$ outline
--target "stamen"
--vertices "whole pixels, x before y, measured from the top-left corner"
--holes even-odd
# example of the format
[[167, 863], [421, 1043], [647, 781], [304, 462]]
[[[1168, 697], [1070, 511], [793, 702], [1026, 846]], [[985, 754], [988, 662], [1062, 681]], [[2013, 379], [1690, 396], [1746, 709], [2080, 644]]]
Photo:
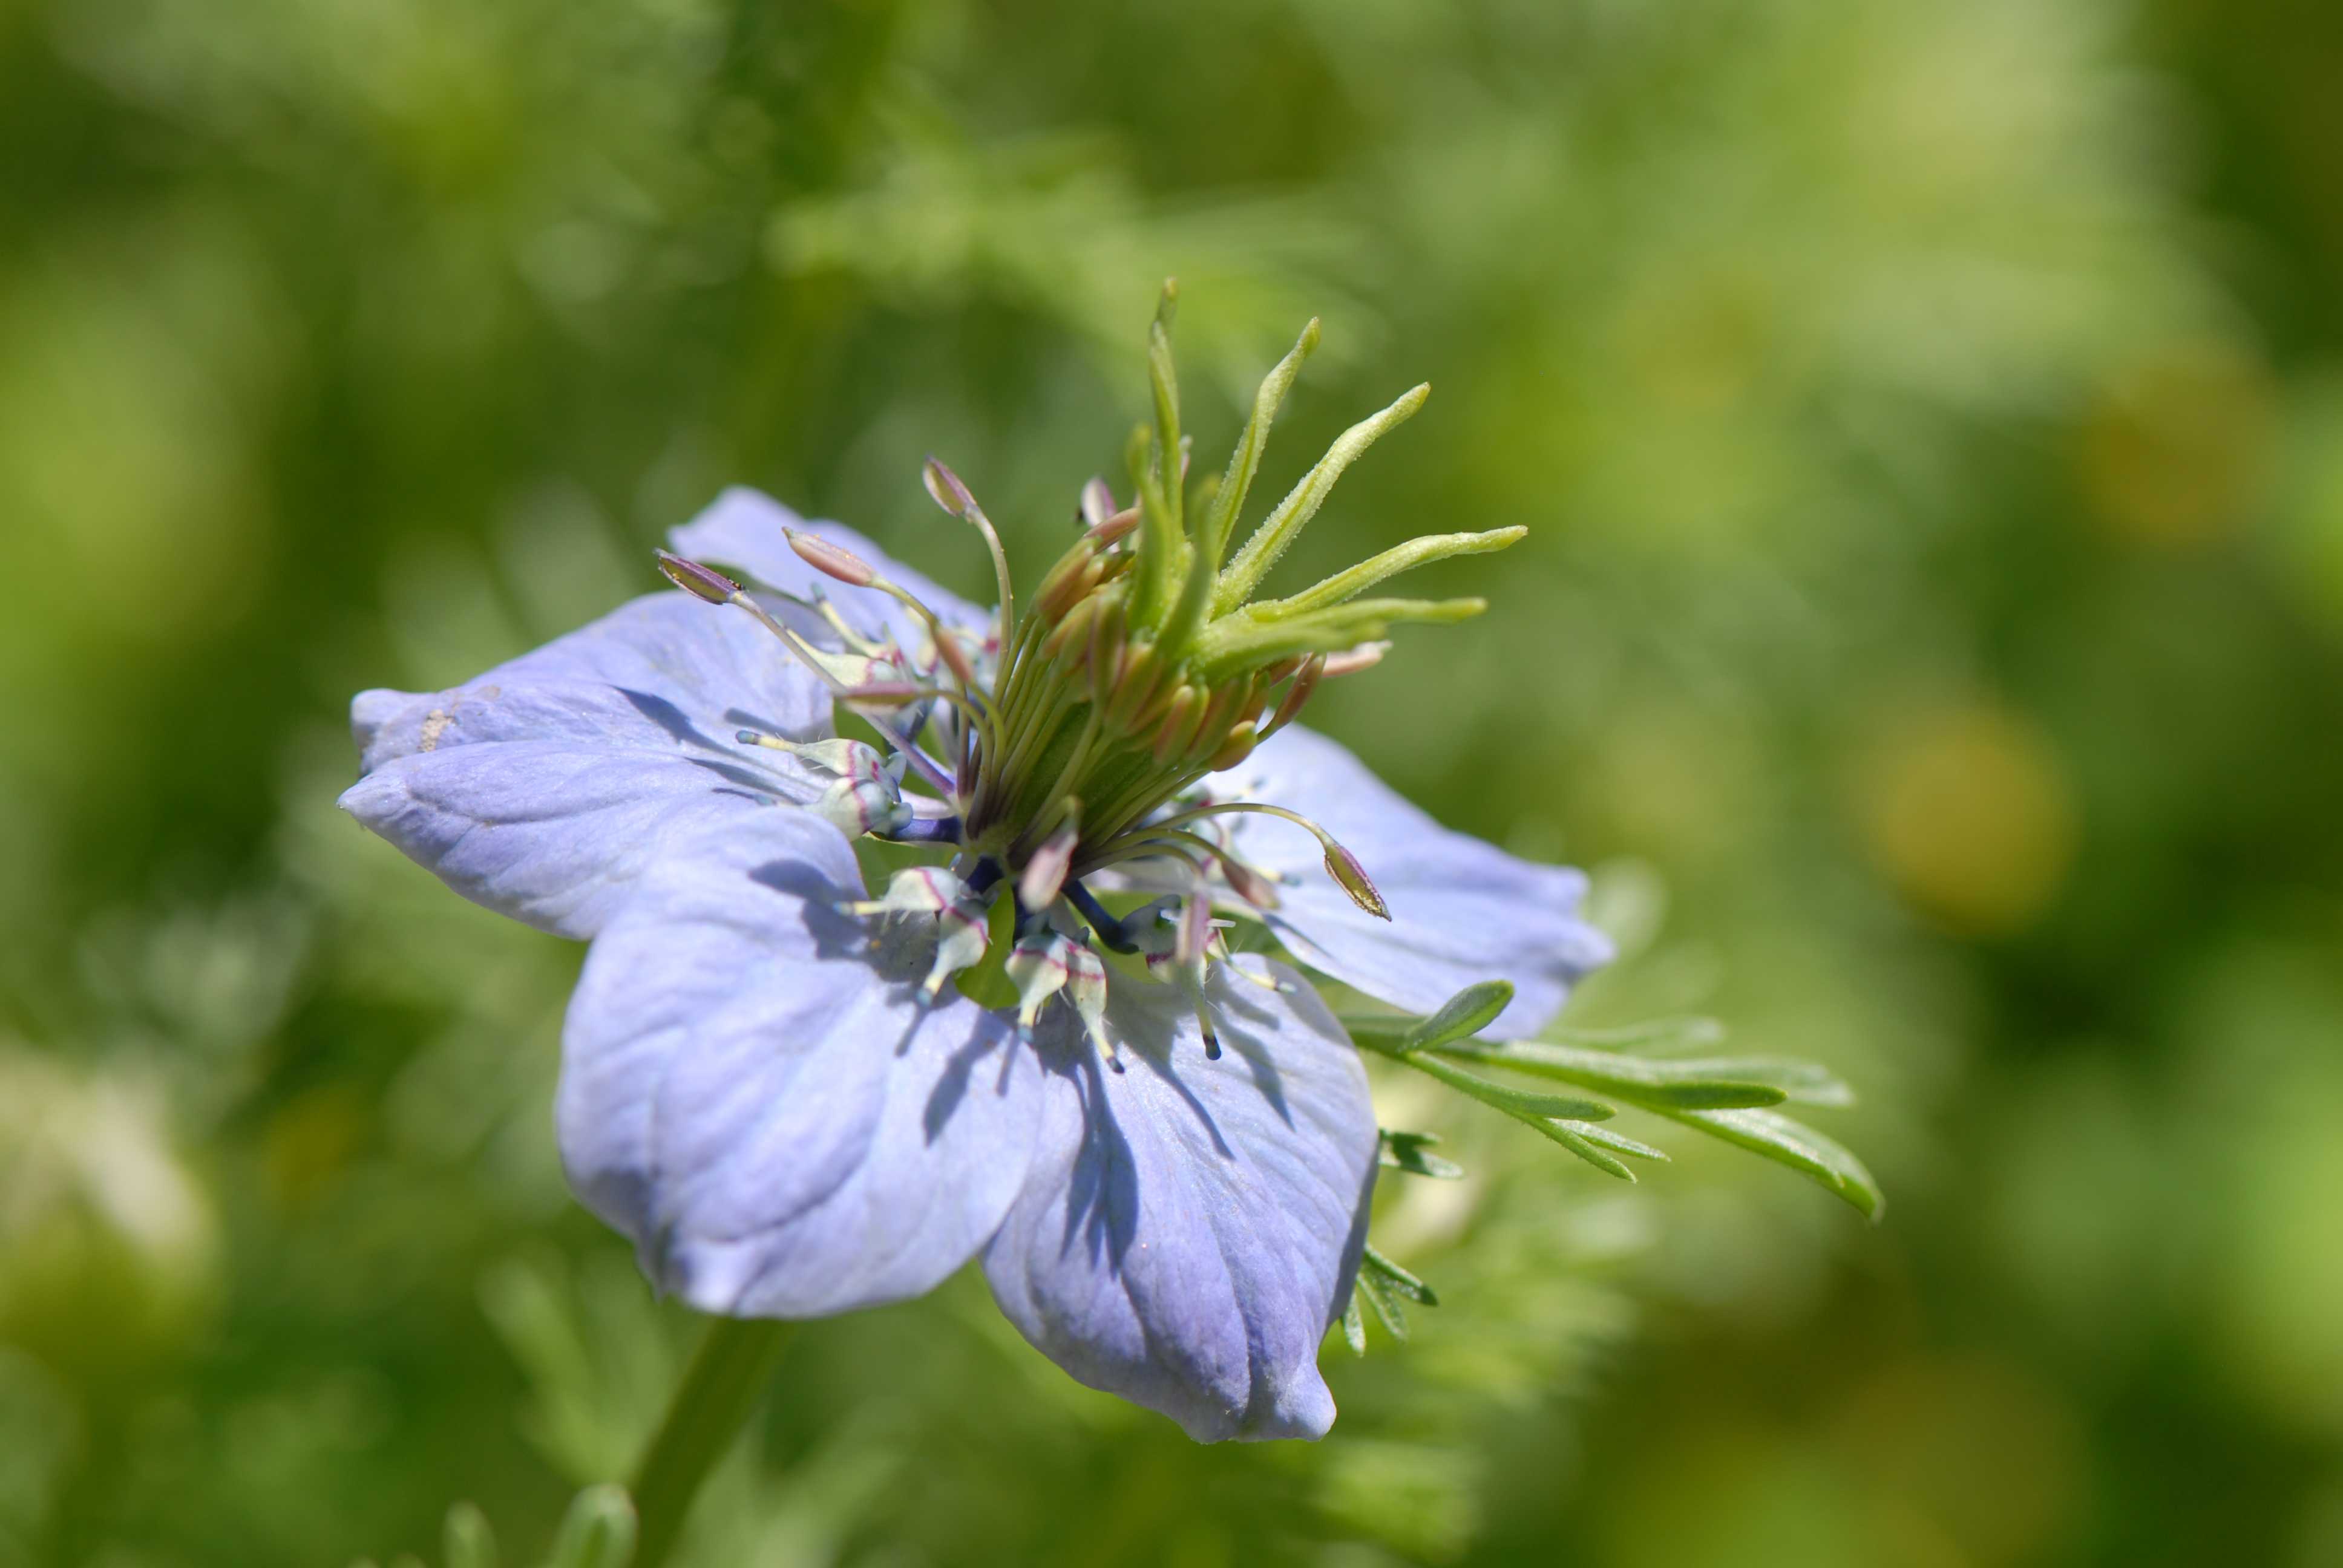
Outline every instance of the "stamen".
[[[779, 621], [738, 585], [732, 585], [728, 598], [709, 599], [707, 593], [731, 580], [699, 564], [659, 551], [660, 568], [676, 583], [710, 604], [724, 604], [744, 609], [780, 640], [836, 697], [842, 698], [853, 688], [829, 667], [828, 657]], [[950, 799], [959, 799], [954, 779], [900, 731], [879, 717], [865, 714], [871, 725], [921, 773], [922, 778]]]
[[930, 494], [946, 512], [958, 516], [979, 530], [986, 543], [996, 575], [1000, 647], [1006, 648], [1016, 623], [1013, 588], [1005, 552], [997, 531], [963, 482], [941, 461], [930, 456], [923, 468], [923, 478]]
[[1184, 899], [1172, 930], [1167, 935], [1162, 927], [1174, 919], [1171, 907], [1176, 900], [1169, 896], [1154, 900], [1133, 914], [1140, 944], [1151, 971], [1168, 965], [1187, 997], [1198, 1025], [1208, 1060], [1219, 1060], [1222, 1050], [1204, 989], [1205, 956], [1220, 942], [1209, 914], [1209, 901], [1192, 893]]
[[1270, 721], [1258, 731], [1257, 739], [1264, 739], [1282, 728], [1296, 717], [1312, 696], [1327, 668], [1328, 657], [1322, 654], [1306, 658], [1293, 677]]
[[1211, 905], [1209, 898], [1192, 890], [1182, 901], [1173, 951], [1174, 959], [1184, 967], [1201, 969], [1205, 945], [1212, 936]]
[[1207, 764], [1207, 771], [1221, 771], [1236, 766], [1250, 756], [1258, 741], [1258, 732], [1248, 727], [1232, 729], [1217, 750], [1213, 752]]
[[875, 569], [852, 552], [809, 532], [785, 528], [785, 535], [794, 552], [818, 570], [850, 586], [870, 588], [880, 581]]
[[1068, 973], [1064, 990], [1089, 1039], [1116, 1074], [1126, 1070], [1120, 1053], [1105, 1029], [1105, 1012], [1108, 995], [1108, 977], [1102, 961], [1085, 941], [1069, 940], [1063, 956]]
[[848, 624], [833, 601], [816, 588], [810, 602], [814, 609], [839, 636], [847, 648], [868, 657], [876, 657], [886, 651], [889, 645], [870, 639]]
[[1269, 815], [1295, 823], [1312, 833], [1321, 843], [1328, 873], [1363, 911], [1388, 920], [1391, 917], [1386, 903], [1359, 859], [1315, 822], [1290, 809], [1258, 802], [1232, 801], [1210, 804], [1184, 810], [1145, 826], [1151, 835], [1214, 815], [1242, 813]]
[[1141, 518], [1141, 509], [1135, 505], [1106, 518], [1090, 531], [1089, 538], [1103, 547], [1120, 542], [1137, 528]]
[[1069, 984], [1072, 971], [1068, 954], [1072, 944], [1064, 937], [1044, 926], [1019, 939], [1004, 966], [1004, 975], [1019, 994], [1018, 1030], [1021, 1038], [1031, 1041], [1038, 1016], [1051, 998]]
[[1227, 848], [1183, 829], [1150, 824], [1123, 839], [1104, 863], [1164, 855], [1185, 859], [1173, 846], [1193, 850], [1202, 859], [1219, 864], [1231, 888], [1240, 898], [1263, 910], [1273, 910], [1280, 904], [1272, 879], [1239, 859]]
[[1393, 645], [1388, 640], [1377, 640], [1363, 643], [1352, 648], [1324, 656], [1323, 676], [1331, 678], [1359, 672], [1378, 664]]
[[973, 691], [979, 683], [966, 652], [932, 610], [907, 590], [878, 574], [874, 568], [850, 551], [807, 531], [784, 529], [791, 548], [810, 565], [842, 582], [887, 593], [913, 612], [924, 624], [940, 655], [965, 691]]
[[659, 549], [655, 554], [659, 569], [675, 586], [710, 604], [724, 604], [741, 590], [739, 583], [706, 566]]
[[981, 962], [990, 946], [989, 915], [983, 905], [972, 897], [957, 901], [937, 914], [938, 943], [930, 970], [920, 990], [923, 1002], [932, 1006], [950, 975]]
[[863, 917], [940, 912], [978, 891], [949, 870], [940, 867], [919, 866], [900, 870], [890, 879], [886, 894], [877, 900], [842, 901], [832, 906], [840, 912]]

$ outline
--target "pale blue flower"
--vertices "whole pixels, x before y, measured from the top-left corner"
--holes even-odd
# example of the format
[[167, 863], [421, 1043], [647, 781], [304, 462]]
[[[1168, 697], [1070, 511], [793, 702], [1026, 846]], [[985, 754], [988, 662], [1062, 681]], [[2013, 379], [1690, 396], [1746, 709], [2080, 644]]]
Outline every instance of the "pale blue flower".
[[[1511, 980], [1518, 999], [1492, 1033], [1534, 1032], [1606, 948], [1575, 913], [1584, 880], [1441, 828], [1382, 786], [1348, 751], [1283, 720], [1323, 668], [1311, 652], [1420, 615], [1392, 600], [1317, 616], [1292, 652], [1231, 640], [1274, 619], [1251, 608], [1204, 624], [1192, 689], [1151, 679], [1140, 640], [1115, 640], [1136, 577], [1129, 516], [1095, 523], [1002, 648], [995, 617], [936, 588], [849, 532], [736, 488], [671, 538], [678, 554], [739, 571], [745, 589], [679, 561], [669, 569], [695, 591], [655, 594], [449, 692], [365, 692], [353, 706], [365, 773], [342, 805], [468, 898], [591, 947], [565, 1025], [557, 1130], [567, 1171], [586, 1203], [633, 1240], [652, 1279], [702, 1311], [739, 1316], [813, 1317], [920, 1295], [975, 1258], [1006, 1315], [1074, 1377], [1169, 1413], [1199, 1440], [1319, 1435], [1335, 1413], [1315, 1358], [1359, 1268], [1379, 1132], [1357, 1052], [1301, 967], [1263, 952], [1231, 952], [1213, 917], [1254, 931], [1308, 970], [1414, 1012], [1476, 980]], [[871, 898], [849, 835], [865, 831], [957, 853]], [[1003, 1006], [975, 1002], [993, 904], [1017, 919]], [[841, 703], [879, 724], [887, 752], [834, 739]], [[1088, 615], [1105, 628], [1050, 657], [1044, 633]], [[840, 590], [809, 563], [903, 590]], [[938, 498], [987, 523], [940, 469]], [[1131, 910], [1133, 891], [1172, 895]]]

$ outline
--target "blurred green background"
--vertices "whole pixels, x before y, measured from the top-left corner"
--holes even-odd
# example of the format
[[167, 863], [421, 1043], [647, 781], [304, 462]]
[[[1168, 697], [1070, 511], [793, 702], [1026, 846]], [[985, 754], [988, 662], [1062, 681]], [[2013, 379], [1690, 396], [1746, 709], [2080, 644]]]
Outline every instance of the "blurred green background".
[[2284, 1], [1902, 0], [1161, 0], [1123, 7], [1004, 0], [4, 0], [0, 23], [0, 1563], [312, 1565], [436, 1547], [445, 1505], [476, 1498], [519, 1555], [540, 1549], [573, 1486], [624, 1467], [690, 1334], [561, 1187], [547, 1112], [560, 1010], [578, 952], [466, 906], [337, 814], [354, 689], [447, 685], [653, 586], [648, 546], [732, 480], [853, 523], [973, 592], [984, 560], [921, 495], [919, 459], [943, 454], [982, 496], [1029, 578], [1144, 405], [1140, 344], [1158, 279], [1179, 274], [1190, 427], [1217, 452], [1256, 377], [1313, 312], [1327, 330], [1263, 476], [1273, 495], [1346, 423], [1428, 377], [1431, 407], [1355, 469], [1287, 568], [1294, 583], [1416, 531], [1529, 524], [1527, 545], [1425, 581], [1495, 605], [1321, 695], [1312, 716], [1445, 819], [1532, 854], [1588, 863], [1629, 956], [1574, 1005], [1583, 1021], [1706, 1010], [1747, 1048], [1819, 1057], [1865, 1097], [1820, 1122], [1869, 1159], [1892, 1196], [1878, 1229], [1782, 1171], [1693, 1141], [1632, 1190], [1398, 1082], [1385, 1120], [1443, 1129], [1471, 1181], [1386, 1184], [1380, 1243], [1443, 1289], [1409, 1346], [1327, 1356], [1343, 1417], [1322, 1445], [1196, 1449], [1164, 1421], [1081, 1391], [1013, 1338], [975, 1282], [803, 1335], [686, 1553], [698, 1564], [1916, 1564], [2343, 1563], [2343, 10]]

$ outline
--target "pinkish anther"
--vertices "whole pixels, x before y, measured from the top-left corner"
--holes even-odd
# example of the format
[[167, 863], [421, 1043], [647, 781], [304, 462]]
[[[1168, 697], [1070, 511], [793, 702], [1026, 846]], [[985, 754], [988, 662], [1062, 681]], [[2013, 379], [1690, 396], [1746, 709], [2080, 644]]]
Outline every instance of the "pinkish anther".
[[812, 534], [793, 530], [785, 530], [789, 544], [799, 557], [818, 570], [840, 581], [857, 587], [870, 587], [879, 580], [876, 570], [852, 552]]
[[729, 602], [732, 597], [741, 591], [740, 585], [712, 568], [662, 550], [655, 553], [660, 572], [677, 587], [708, 603], [720, 605]]

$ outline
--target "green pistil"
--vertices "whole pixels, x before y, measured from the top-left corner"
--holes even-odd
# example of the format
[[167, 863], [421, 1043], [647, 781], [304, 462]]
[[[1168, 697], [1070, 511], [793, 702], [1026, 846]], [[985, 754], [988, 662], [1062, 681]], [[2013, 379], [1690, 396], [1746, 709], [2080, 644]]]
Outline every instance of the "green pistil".
[[[1071, 876], [1142, 853], [1193, 849], [1146, 820], [1209, 774], [1239, 763], [1269, 729], [1291, 719], [1319, 678], [1309, 658], [1374, 643], [1401, 622], [1450, 622], [1479, 613], [1483, 599], [1361, 598], [1362, 591], [1423, 563], [1505, 548], [1525, 534], [1520, 528], [1423, 537], [1392, 548], [1287, 598], [1256, 601], [1253, 594], [1347, 469], [1377, 438], [1420, 409], [1430, 389], [1421, 386], [1346, 432], [1265, 518], [1232, 558], [1224, 559], [1277, 412], [1319, 337], [1315, 319], [1263, 381], [1226, 471], [1191, 522], [1177, 381], [1170, 343], [1177, 290], [1168, 283], [1148, 337], [1153, 421], [1134, 432], [1129, 457], [1137, 510], [1097, 523], [1050, 569], [1013, 628], [1004, 624], [990, 716], [963, 809], [966, 847], [1017, 871], [1069, 821], [1080, 823]], [[949, 470], [931, 464], [928, 482], [939, 503], [992, 535], [973, 500]]]

